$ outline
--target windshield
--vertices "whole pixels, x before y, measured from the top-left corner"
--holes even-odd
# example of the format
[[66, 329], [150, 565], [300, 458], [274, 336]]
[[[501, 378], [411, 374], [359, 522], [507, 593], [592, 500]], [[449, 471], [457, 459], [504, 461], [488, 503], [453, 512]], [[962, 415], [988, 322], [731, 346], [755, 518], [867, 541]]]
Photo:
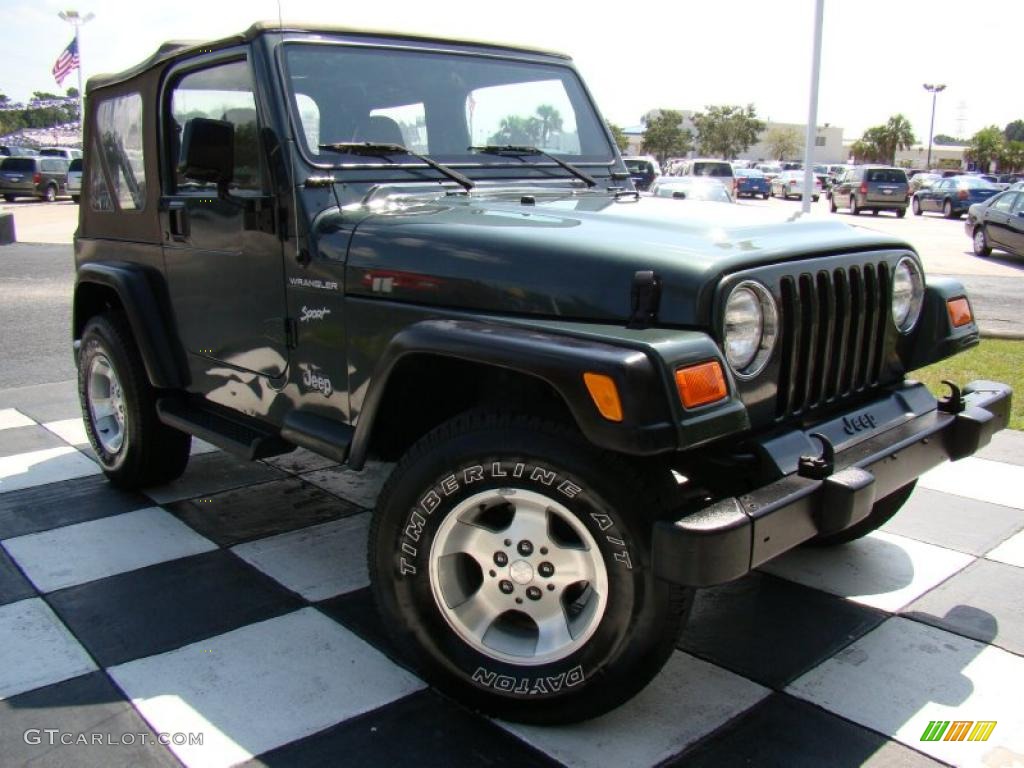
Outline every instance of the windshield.
[[35, 161], [29, 158], [7, 158], [0, 162], [0, 170], [16, 172], [31, 172], [35, 170]]
[[533, 146], [573, 162], [611, 162], [611, 149], [604, 130], [576, 74], [568, 67], [472, 56], [327, 45], [292, 43], [284, 47], [293, 108], [309, 155], [324, 165], [354, 162], [342, 153], [320, 154], [319, 144], [346, 142], [395, 143], [448, 164], [523, 165], [516, 157], [490, 156], [483, 158], [468, 147], [512, 144]]
[[999, 189], [989, 182], [981, 178], [972, 178], [969, 177], [957, 179], [958, 187], [968, 189]]
[[900, 169], [872, 169], [867, 171], [867, 176], [866, 181], [880, 183], [906, 183], [907, 179], [904, 171]]
[[641, 160], [636, 160], [626, 159], [624, 161], [629, 171], [634, 174], [644, 174], [653, 173], [652, 165], [649, 161]]
[[695, 162], [693, 166], [693, 175], [698, 176], [721, 177], [733, 177], [733, 171], [730, 164], [723, 162]]
[[747, 177], [752, 178], [762, 178], [765, 176], [761, 170], [751, 169], [736, 169], [735, 174], [739, 176]]

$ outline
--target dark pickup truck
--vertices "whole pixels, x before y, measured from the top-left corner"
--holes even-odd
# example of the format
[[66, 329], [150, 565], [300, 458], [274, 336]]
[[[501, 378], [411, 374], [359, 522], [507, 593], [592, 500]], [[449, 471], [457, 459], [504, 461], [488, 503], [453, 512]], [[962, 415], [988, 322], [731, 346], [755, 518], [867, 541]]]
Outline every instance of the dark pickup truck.
[[502, 717], [544, 723], [586, 719], [617, 706], [645, 686], [667, 660], [688, 615], [694, 589], [736, 579], [797, 545], [834, 545], [869, 533], [901, 508], [921, 472], [978, 451], [1007, 420], [1011, 391], [999, 382], [973, 382], [938, 401], [907, 373], [977, 344], [979, 336], [964, 288], [953, 279], [925, 280], [920, 258], [906, 242], [844, 224], [716, 204], [640, 196], [585, 85], [565, 55], [498, 45], [359, 31], [257, 24], [241, 35], [197, 45], [169, 44], [129, 71], [88, 81], [73, 330], [82, 407], [90, 440], [110, 482], [135, 487], [166, 482], [185, 471], [193, 434], [251, 460], [304, 447], [359, 470], [370, 456], [399, 462], [377, 502], [367, 551], [373, 587], [386, 627], [421, 675], [470, 704]]

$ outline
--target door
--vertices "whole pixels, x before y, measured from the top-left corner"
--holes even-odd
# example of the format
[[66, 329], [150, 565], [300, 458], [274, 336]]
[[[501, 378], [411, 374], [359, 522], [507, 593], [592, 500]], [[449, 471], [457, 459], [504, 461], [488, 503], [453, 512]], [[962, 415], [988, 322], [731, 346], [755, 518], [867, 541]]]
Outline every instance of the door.
[[990, 244], [1006, 248], [1012, 247], [1011, 220], [1015, 217], [1012, 213], [1014, 203], [1019, 195], [1014, 192], [1008, 192], [1001, 195], [984, 209], [982, 215], [984, 220], [986, 234]]
[[[282, 244], [274, 230], [274, 205], [259, 136], [260, 123], [249, 62], [243, 57], [171, 74], [163, 96], [165, 180], [161, 202], [165, 271], [178, 331], [188, 356], [196, 388], [208, 394], [218, 376], [232, 378], [231, 370], [253, 373], [274, 381], [287, 372], [286, 298], [284, 285]], [[219, 193], [216, 186], [184, 177], [178, 170], [182, 133], [188, 120], [198, 117], [228, 121], [234, 126], [234, 173], [225, 193]]]
[[1024, 256], [1024, 191], [1018, 194], [1009, 218], [1008, 225], [1008, 229], [1009, 249], [1019, 256]]

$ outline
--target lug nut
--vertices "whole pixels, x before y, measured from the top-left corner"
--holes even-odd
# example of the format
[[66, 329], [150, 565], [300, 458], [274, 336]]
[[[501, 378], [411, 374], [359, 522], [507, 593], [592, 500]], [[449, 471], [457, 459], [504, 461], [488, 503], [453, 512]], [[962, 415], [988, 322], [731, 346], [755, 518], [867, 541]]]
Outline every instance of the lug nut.
[[507, 594], [511, 594], [514, 590], [514, 586], [511, 581], [507, 580], [501, 580], [499, 583], [499, 588], [502, 593]]
[[508, 563], [508, 557], [506, 553], [502, 551], [496, 551], [493, 556], [494, 562], [497, 566], [502, 567], [506, 566]]
[[537, 569], [539, 574], [543, 577], [551, 577], [554, 573], [554, 569], [553, 565], [549, 562], [545, 561], [540, 563]]
[[555, 589], [555, 585], [550, 583], [548, 583], [547, 586], [548, 591], [554, 591]]
[[511, 539], [505, 539], [503, 543], [507, 547], [512, 545], [512, 543]]
[[546, 547], [541, 547], [539, 551], [541, 555], [545, 555], [545, 557], [548, 553], [548, 548]]
[[526, 594], [528, 598], [535, 601], [541, 599], [542, 595], [541, 591], [538, 587], [532, 586], [526, 590]]
[[523, 540], [519, 542], [517, 549], [520, 555], [525, 557], [531, 555], [533, 552], [533, 547], [532, 543], [528, 540]]
[[523, 599], [521, 597], [518, 597], [514, 599], [517, 604], [521, 604], [523, 603]]

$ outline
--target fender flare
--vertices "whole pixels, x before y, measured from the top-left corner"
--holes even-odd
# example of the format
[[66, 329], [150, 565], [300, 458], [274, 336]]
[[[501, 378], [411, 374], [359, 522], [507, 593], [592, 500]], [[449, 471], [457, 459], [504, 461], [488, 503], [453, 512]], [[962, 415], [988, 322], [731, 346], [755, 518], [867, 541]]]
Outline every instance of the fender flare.
[[[597, 446], [633, 455], [651, 455], [675, 449], [677, 445], [677, 430], [669, 404], [664, 380], [654, 361], [640, 349], [554, 333], [544, 330], [465, 320], [426, 320], [407, 327], [394, 336], [377, 364], [358, 418], [348, 461], [349, 465], [359, 470], [364, 464], [375, 422], [391, 376], [400, 362], [409, 355], [433, 355], [502, 368], [538, 378], [552, 387], [563, 399], [584, 436]], [[611, 422], [601, 417], [586, 388], [582, 375], [589, 371], [611, 376], [618, 388], [624, 415], [622, 422]]]
[[79, 340], [81, 332], [88, 318], [79, 316], [82, 309], [79, 302], [80, 291], [84, 285], [100, 285], [110, 289], [117, 295], [126, 315], [151, 384], [159, 389], [183, 389], [187, 381], [184, 352], [168, 330], [169, 303], [166, 299], [161, 276], [157, 270], [139, 265], [121, 262], [90, 262], [79, 266], [75, 287], [73, 317], [75, 342]]

